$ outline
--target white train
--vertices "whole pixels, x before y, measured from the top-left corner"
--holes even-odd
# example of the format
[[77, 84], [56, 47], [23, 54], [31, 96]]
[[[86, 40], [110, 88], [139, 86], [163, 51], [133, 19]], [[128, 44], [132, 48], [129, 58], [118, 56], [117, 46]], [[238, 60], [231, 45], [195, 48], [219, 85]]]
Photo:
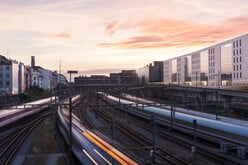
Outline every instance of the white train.
[[[246, 126], [248, 123], [244, 123], [244, 121], [241, 121], [245, 124], [241, 125], [218, 120], [215, 120], [199, 116], [196, 116], [179, 112], [175, 112], [175, 116], [174, 114], [175, 119], [187, 122], [193, 122], [193, 120], [196, 120], [198, 125], [202, 126], [207, 127], [229, 133], [234, 134], [245, 137], [248, 137], [248, 127]], [[162, 116], [171, 117], [171, 113], [169, 109], [152, 106], [142, 106], [142, 104], [136, 102], [123, 99], [119, 99], [119, 98], [108, 95], [104, 93], [98, 93], [102, 95], [104, 100], [122, 104], [129, 104], [143, 111], [146, 111], [161, 115]], [[147, 102], [150, 103], [150, 102], [151, 101]]]
[[31, 102], [16, 106], [9, 108], [11, 109], [1, 110], [0, 113], [0, 127], [2, 127], [6, 125], [14, 122], [22, 118], [36, 113], [48, 107], [55, 102], [58, 98], [56, 97], [51, 97], [47, 98]]

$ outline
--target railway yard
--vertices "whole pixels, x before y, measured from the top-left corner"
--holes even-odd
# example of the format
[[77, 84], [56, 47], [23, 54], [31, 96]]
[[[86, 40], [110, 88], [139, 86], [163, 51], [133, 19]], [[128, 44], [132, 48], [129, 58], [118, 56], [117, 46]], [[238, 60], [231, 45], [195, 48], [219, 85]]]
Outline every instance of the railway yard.
[[[90, 88], [83, 91], [78, 91], [71, 100], [66, 99], [60, 99], [60, 102], [50, 107], [54, 98], [43, 99], [45, 101], [37, 101], [36, 104], [28, 104], [16, 107], [11, 112], [5, 113], [3, 110], [0, 116], [1, 125], [0, 129], [1, 131], [0, 160], [1, 164], [93, 164], [128, 164], [161, 165], [173, 164], [178, 165], [182, 164], [187, 165], [193, 164], [200, 165], [215, 165], [238, 164], [243, 165], [248, 164], [247, 153], [248, 140], [247, 130], [248, 122], [221, 116], [217, 119], [214, 115], [171, 106], [131, 96], [122, 91], [113, 89], [102, 90]], [[70, 110], [72, 110], [72, 118], [70, 118]], [[18, 111], [19, 107], [23, 111]]]
[[[186, 130], [193, 127], [193, 124], [175, 120], [172, 123], [170, 118], [166, 118], [150, 113], [141, 112], [129, 105], [122, 105], [118, 103], [112, 104], [105, 101], [94, 92], [82, 94], [81, 103], [75, 107], [76, 113], [82, 122], [87, 128], [97, 132], [99, 131], [106, 136], [110, 137], [112, 139], [112, 143], [118, 147], [122, 151], [130, 155], [141, 164], [247, 164], [246, 160], [238, 158], [235, 148], [228, 151], [222, 151], [221, 146], [226, 144], [218, 140], [207, 139], [210, 137], [202, 137], [199, 131], [196, 131], [196, 140], [194, 141], [194, 130]], [[247, 139], [243, 137], [238, 136], [199, 126], [197, 126], [197, 130], [202, 130], [233, 139], [243, 139], [247, 145]], [[195, 145], [197, 151], [194, 155], [192, 151]], [[180, 129], [184, 129], [178, 125], [185, 126], [186, 131]]]

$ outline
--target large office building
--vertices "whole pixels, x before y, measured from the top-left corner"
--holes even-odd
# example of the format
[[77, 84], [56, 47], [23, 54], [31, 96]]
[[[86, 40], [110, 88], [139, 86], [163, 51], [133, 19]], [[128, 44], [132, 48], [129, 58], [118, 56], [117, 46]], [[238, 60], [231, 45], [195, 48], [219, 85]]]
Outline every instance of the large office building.
[[[241, 36], [210, 46], [200, 50], [167, 60], [163, 61], [163, 72], [161, 72], [163, 75], [163, 80], [159, 83], [166, 84], [171, 84], [184, 86], [205, 87], [212, 87], [216, 88], [232, 86], [247, 86], [248, 84], [248, 34], [246, 34]], [[139, 69], [138, 71], [139, 79], [146, 78], [146, 81], [149, 80], [148, 83], [154, 83], [149, 79], [151, 72], [148, 66]]]
[[[205, 48], [200, 50], [170, 59], [163, 61], [163, 65], [158, 65], [163, 67], [163, 69], [160, 73], [156, 73], [156, 74], [163, 74], [160, 83], [165, 84], [171, 84], [184, 86], [205, 87], [216, 87], [241, 86], [247, 86], [248, 84], [248, 34], [246, 34], [241, 36], [234, 38], [228, 40]], [[151, 66], [147, 65], [145, 67], [138, 69], [138, 74], [140, 81], [142, 78], [144, 83], [153, 83], [159, 81], [152, 81], [151, 76], [157, 70], [155, 69], [151, 70]]]
[[173, 84], [191, 86], [205, 86], [210, 87], [231, 86], [248, 85], [248, 34], [247, 34], [228, 40], [188, 54], [164, 61], [164, 84]]

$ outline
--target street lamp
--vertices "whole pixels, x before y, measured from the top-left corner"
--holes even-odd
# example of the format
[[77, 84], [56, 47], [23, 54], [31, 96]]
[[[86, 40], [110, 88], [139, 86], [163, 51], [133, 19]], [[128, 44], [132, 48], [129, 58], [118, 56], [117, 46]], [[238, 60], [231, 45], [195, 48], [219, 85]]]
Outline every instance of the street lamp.
[[69, 123], [70, 121], [69, 126], [69, 145], [70, 159], [70, 163], [71, 165], [72, 157], [72, 100], [71, 96], [72, 98], [71, 93], [71, 74], [76, 74], [79, 72], [76, 70], [68, 70], [67, 73], [70, 74], [70, 91], [69, 95], [70, 93], [69, 97], [70, 95], [69, 100]]

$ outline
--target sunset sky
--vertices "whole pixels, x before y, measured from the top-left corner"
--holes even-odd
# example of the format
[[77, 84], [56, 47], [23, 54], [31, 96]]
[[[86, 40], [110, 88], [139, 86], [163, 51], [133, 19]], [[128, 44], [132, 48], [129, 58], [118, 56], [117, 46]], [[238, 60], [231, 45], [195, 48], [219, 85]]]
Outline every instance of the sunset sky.
[[184, 0], [0, 0], [0, 54], [24, 63], [30, 65], [31, 56], [36, 56], [36, 64], [45, 68], [52, 70], [59, 70], [59, 61], [61, 60], [63, 74], [70, 69], [78, 70], [80, 75], [99, 74], [107, 74], [111, 72], [118, 72], [124, 69], [136, 69], [144, 66], [155, 60], [164, 60], [206, 47], [206, 46], [226, 40], [243, 34], [248, 33], [248, 0], [224, 0], [220, 1], [212, 0], [192, 0], [188, 1]]

